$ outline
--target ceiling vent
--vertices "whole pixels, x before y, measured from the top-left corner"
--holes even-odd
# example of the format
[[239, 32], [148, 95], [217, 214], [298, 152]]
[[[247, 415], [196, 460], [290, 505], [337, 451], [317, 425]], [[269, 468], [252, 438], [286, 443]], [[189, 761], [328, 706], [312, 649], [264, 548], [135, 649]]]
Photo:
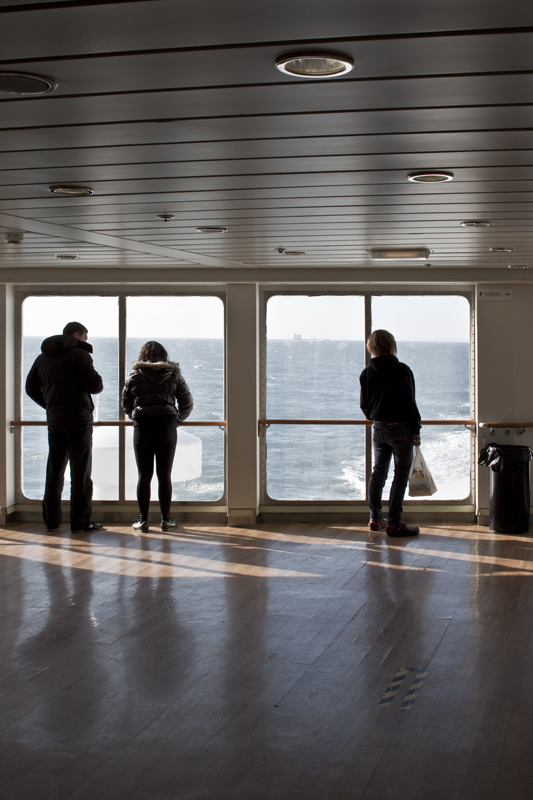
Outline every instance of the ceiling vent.
[[14, 232], [7, 232], [4, 237], [5, 242], [10, 245], [15, 244], [21, 244], [24, 238], [24, 233], [19, 231]]
[[427, 248], [373, 248], [368, 250], [373, 260], [424, 260], [428, 259], [432, 251]]

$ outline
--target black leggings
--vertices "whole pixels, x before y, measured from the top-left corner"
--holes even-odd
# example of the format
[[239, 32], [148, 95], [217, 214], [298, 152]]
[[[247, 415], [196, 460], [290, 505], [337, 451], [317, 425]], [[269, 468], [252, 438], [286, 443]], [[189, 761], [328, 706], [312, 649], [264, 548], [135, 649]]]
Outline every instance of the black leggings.
[[138, 471], [137, 497], [141, 519], [148, 520], [151, 482], [153, 475], [155, 457], [156, 469], [159, 485], [159, 501], [162, 517], [169, 517], [172, 494], [172, 486], [171, 473], [177, 441], [177, 425], [176, 416], [172, 414], [157, 414], [157, 415], [142, 417], [135, 421], [134, 432], [134, 449]]

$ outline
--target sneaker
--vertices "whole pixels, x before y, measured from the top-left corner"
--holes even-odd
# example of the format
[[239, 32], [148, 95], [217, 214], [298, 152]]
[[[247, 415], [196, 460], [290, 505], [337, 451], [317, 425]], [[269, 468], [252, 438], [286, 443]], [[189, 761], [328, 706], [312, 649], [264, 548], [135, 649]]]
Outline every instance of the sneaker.
[[178, 525], [178, 523], [174, 520], [169, 517], [165, 518], [161, 518], [161, 530], [164, 531], [169, 531], [175, 529]]
[[392, 537], [415, 536], [419, 534], [420, 530], [417, 526], [409, 526], [404, 522], [398, 522], [400, 523], [388, 524], [386, 526], [386, 534]]
[[132, 525], [132, 528], [139, 531], [144, 532], [148, 532], [149, 530], [149, 524], [147, 520], [143, 520], [140, 516]]
[[104, 528], [103, 524], [93, 521], [92, 521], [86, 525], [71, 528], [71, 533], [90, 532], [100, 530]]
[[382, 530], [386, 527], [386, 523], [384, 519], [380, 518], [381, 519], [373, 520], [371, 519], [368, 524], [368, 528], [369, 527], [371, 531], [377, 531]]

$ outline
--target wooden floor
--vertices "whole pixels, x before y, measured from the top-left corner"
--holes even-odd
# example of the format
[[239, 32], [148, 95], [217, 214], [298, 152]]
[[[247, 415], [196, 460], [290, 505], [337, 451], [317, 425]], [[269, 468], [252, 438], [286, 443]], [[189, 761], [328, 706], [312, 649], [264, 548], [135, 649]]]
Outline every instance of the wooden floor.
[[0, 529], [0, 612], [2, 617], [0, 691], [0, 791], [5, 800], [163, 800], [259, 800], [266, 798], [325, 800], [531, 800], [533, 796], [533, 537], [494, 535], [477, 526], [426, 527], [417, 540], [395, 540], [352, 525], [268, 524], [250, 530], [188, 526], [175, 533], [136, 534], [128, 527], [115, 526], [91, 535], [49, 534], [33, 522]]

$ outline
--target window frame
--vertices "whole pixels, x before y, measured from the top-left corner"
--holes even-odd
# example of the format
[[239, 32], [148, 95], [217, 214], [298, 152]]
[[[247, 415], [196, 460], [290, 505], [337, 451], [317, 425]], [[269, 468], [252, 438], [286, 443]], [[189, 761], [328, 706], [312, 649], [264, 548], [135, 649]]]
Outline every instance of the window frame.
[[[128, 373], [127, 358], [127, 297], [218, 297], [223, 303], [223, 419], [226, 414], [226, 288], [217, 286], [213, 287], [197, 286], [191, 284], [186, 290], [170, 288], [149, 289], [139, 286], [126, 289], [112, 286], [99, 290], [82, 285], [52, 290], [48, 288], [32, 287], [17, 290], [15, 322], [16, 327], [15, 412], [17, 419], [22, 419], [22, 412], [26, 375], [23, 374], [23, 349], [22, 310], [24, 301], [29, 297], [116, 297], [118, 305], [118, 343], [119, 397]], [[119, 497], [115, 500], [93, 500], [93, 506], [118, 511], [137, 508], [137, 500], [126, 500], [126, 431], [124, 426], [119, 426], [119, 473], [118, 477]], [[172, 507], [194, 510], [205, 508], [211, 510], [226, 510], [227, 502], [227, 439], [225, 428], [221, 427], [224, 438], [223, 453], [223, 492], [220, 498], [213, 500], [193, 500], [173, 501]], [[15, 493], [17, 505], [38, 506], [43, 502], [39, 499], [28, 498], [23, 492], [22, 475], [22, 428], [16, 428], [14, 432], [16, 437], [15, 450]], [[124, 413], [119, 405], [119, 420], [124, 419]], [[69, 500], [63, 500], [62, 504], [68, 506]]]
[[[332, 286], [317, 287], [310, 291], [303, 287], [293, 286], [265, 287], [261, 293], [260, 316], [260, 419], [267, 419], [267, 303], [273, 296], [360, 296], [364, 297], [365, 342], [372, 332], [372, 298], [384, 296], [414, 296], [465, 297], [469, 307], [469, 377], [470, 417], [476, 419], [475, 368], [475, 311], [476, 293], [474, 287], [455, 289], [444, 287], [440, 290], [428, 289], [420, 285], [409, 289], [390, 286], [385, 290], [356, 285], [351, 288], [340, 288]], [[260, 508], [265, 511], [274, 508], [287, 511], [307, 506], [325, 512], [351, 508], [355, 511], [368, 507], [367, 495], [361, 500], [281, 500], [270, 497], [267, 491], [267, 429], [263, 426], [260, 433]], [[411, 510], [429, 507], [433, 510], [452, 507], [470, 511], [474, 509], [476, 486], [476, 433], [470, 428], [470, 492], [465, 498], [445, 500], [427, 498], [412, 500], [406, 496], [404, 507]], [[365, 426], [365, 479], [367, 487], [372, 467], [372, 453], [371, 426]], [[371, 358], [365, 347], [365, 367]]]

